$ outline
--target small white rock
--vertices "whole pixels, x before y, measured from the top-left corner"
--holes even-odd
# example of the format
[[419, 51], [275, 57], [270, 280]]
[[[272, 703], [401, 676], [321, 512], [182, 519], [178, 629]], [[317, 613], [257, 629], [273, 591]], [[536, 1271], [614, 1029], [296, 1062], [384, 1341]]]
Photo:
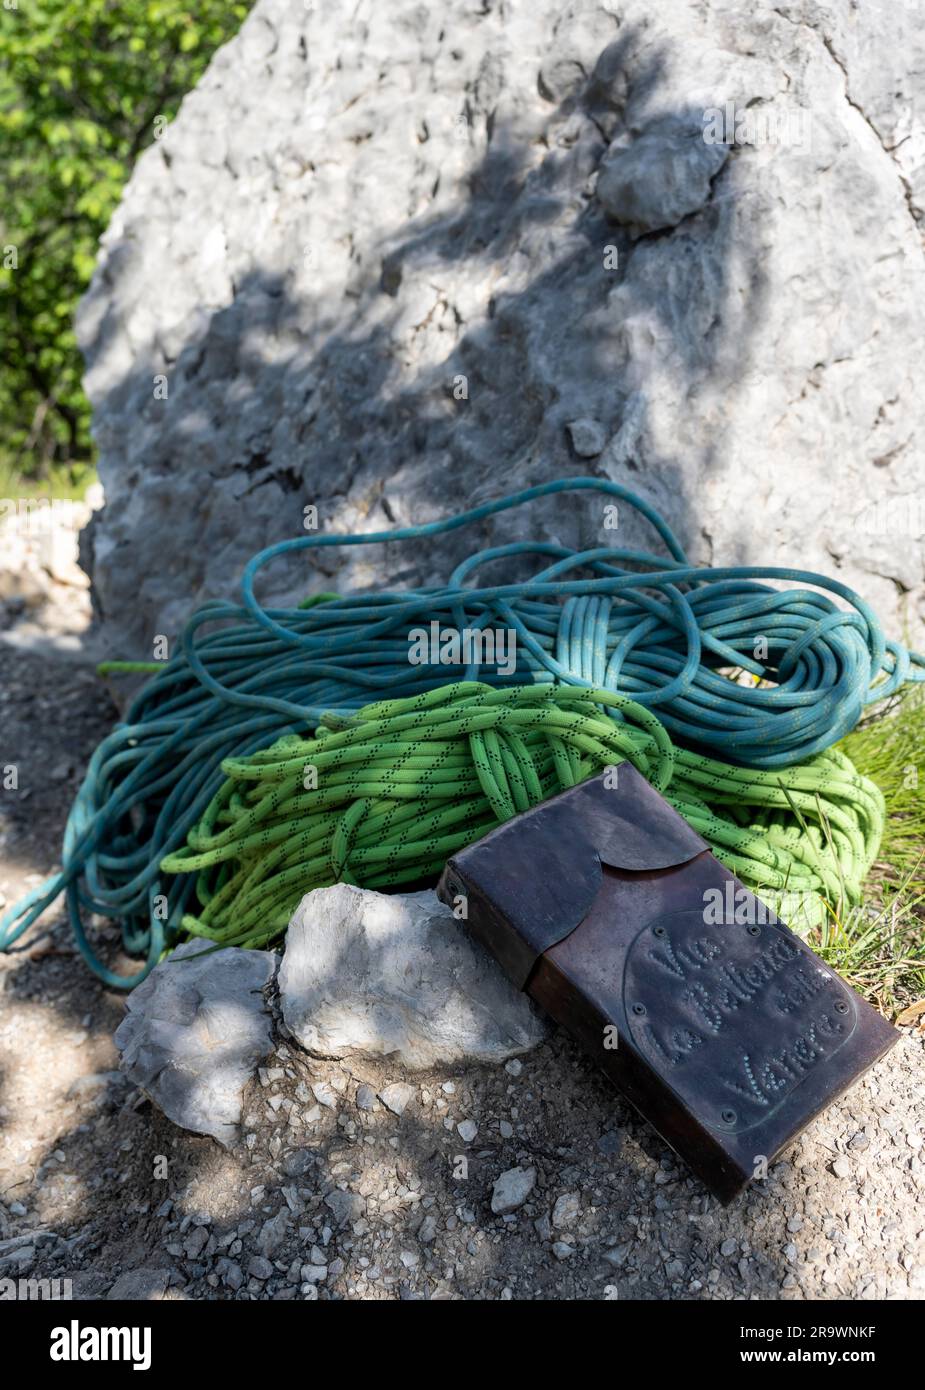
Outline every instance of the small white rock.
[[336, 1109], [337, 1103], [337, 1096], [334, 1090], [327, 1082], [321, 1081], [322, 1082], [313, 1083], [311, 1088], [315, 1098], [319, 1104], [331, 1109]]
[[528, 1198], [536, 1183], [536, 1167], [525, 1168], [518, 1166], [503, 1172], [493, 1184], [491, 1208], [496, 1215], [505, 1215], [519, 1208]]
[[396, 1082], [387, 1086], [378, 1093], [380, 1100], [390, 1111], [398, 1116], [402, 1115], [413, 1095], [413, 1089], [409, 1084]]

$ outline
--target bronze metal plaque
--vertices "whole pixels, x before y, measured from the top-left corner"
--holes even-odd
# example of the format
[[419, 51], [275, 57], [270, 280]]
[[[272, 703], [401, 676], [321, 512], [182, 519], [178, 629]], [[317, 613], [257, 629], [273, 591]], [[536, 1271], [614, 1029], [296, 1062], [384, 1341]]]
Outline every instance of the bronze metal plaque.
[[[705, 924], [703, 909], [667, 915], [641, 929], [629, 947], [624, 978], [624, 1009], [634, 1046], [689, 1107], [702, 1107], [701, 1121], [715, 1131], [741, 1133], [771, 1118], [813, 1070], [825, 1067], [853, 1036], [858, 1022], [857, 998], [824, 963], [807, 951], [785, 927], [771, 923], [745, 924], [733, 921]], [[665, 1009], [665, 987], [671, 989], [671, 1009]]]
[[712, 855], [705, 843], [639, 774], [629, 765], [620, 767], [617, 787], [596, 777], [512, 819], [448, 861], [437, 891], [447, 903], [465, 897], [467, 925], [494, 955], [511, 979], [578, 1039], [625, 1095], [724, 1203], [734, 1198], [825, 1107], [893, 1045], [899, 1035]]

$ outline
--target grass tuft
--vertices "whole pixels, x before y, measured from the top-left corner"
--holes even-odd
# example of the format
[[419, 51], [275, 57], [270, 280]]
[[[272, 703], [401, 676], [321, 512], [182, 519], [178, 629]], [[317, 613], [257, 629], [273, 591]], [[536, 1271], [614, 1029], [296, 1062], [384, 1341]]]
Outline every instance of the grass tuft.
[[894, 1016], [925, 997], [925, 689], [915, 686], [864, 721], [838, 745], [862, 774], [874, 780], [885, 796], [888, 815], [880, 852], [867, 883], [863, 905], [848, 910], [843, 903], [829, 903], [827, 919], [808, 938], [817, 953], [886, 1014]]

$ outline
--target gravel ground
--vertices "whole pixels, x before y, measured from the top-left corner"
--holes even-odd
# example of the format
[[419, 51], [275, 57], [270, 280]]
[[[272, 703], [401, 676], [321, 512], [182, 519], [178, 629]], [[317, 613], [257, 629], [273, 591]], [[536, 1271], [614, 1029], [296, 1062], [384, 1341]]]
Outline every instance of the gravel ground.
[[[119, 1075], [111, 1036], [124, 1011], [121, 997], [100, 987], [76, 959], [58, 913], [20, 951], [0, 958], [0, 1277], [70, 1278], [75, 1297], [451, 1299], [920, 1299], [925, 1297], [925, 1034], [907, 1028], [898, 1047], [806, 1133], [744, 1198], [724, 1210], [620, 1099], [564, 1034], [505, 1067], [404, 1074], [389, 1064], [328, 1065], [283, 1046], [250, 1087], [243, 1140], [232, 1152], [177, 1130]], [[0, 793], [0, 893], [10, 901], [57, 864], [61, 831], [78, 775], [115, 713], [91, 671], [71, 659], [0, 648], [0, 762], [20, 765], [20, 789]], [[509, 1215], [492, 1214], [495, 1179], [514, 1168], [535, 1170], [535, 1184]]]

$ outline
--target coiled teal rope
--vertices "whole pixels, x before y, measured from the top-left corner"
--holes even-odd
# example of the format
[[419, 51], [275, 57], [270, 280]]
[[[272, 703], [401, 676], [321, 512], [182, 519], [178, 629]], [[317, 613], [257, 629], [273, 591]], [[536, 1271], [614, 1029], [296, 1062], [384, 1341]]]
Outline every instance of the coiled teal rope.
[[[182, 846], [222, 783], [221, 760], [246, 757], [287, 734], [312, 732], [327, 712], [346, 717], [374, 698], [414, 696], [460, 678], [500, 686], [530, 680], [607, 687], [654, 711], [674, 738], [729, 761], [763, 769], [790, 767], [828, 747], [854, 726], [866, 703], [891, 695], [906, 680], [925, 680], [925, 658], [885, 639], [877, 617], [856, 593], [825, 577], [793, 569], [691, 567], [671, 530], [650, 505], [616, 483], [583, 477], [538, 486], [438, 522], [365, 535], [308, 534], [268, 548], [253, 558], [243, 573], [241, 605], [210, 602], [193, 615], [183, 631], [180, 652], [148, 683], [94, 754], [66, 825], [62, 872], [33, 891], [0, 919], [0, 950], [10, 947], [63, 891], [79, 950], [90, 968], [108, 985], [126, 989], [137, 983], [179, 933], [196, 878], [184, 873], [162, 883], [161, 860]], [[404, 543], [439, 535], [549, 494], [588, 491], [631, 505], [652, 524], [669, 556], [608, 546], [577, 552], [556, 544], [525, 540], [479, 552], [458, 567], [442, 588], [333, 597], [307, 608], [267, 610], [254, 595], [255, 578], [274, 558], [320, 547]], [[408, 631], [434, 621], [463, 628], [510, 627], [518, 637], [516, 671], [506, 677], [494, 665], [409, 665]], [[89, 944], [82, 921], [87, 912], [120, 919], [126, 951], [146, 958], [140, 973], [126, 978], [109, 969]], [[474, 587], [477, 571], [490, 562], [527, 554], [542, 556], [546, 563], [529, 581]], [[744, 687], [723, 674], [724, 667], [748, 671], [760, 684]], [[755, 657], [757, 638], [766, 642], [766, 656]], [[234, 623], [201, 636], [204, 625]], [[801, 586], [781, 590], [767, 581]], [[844, 610], [820, 588], [850, 606]]]

